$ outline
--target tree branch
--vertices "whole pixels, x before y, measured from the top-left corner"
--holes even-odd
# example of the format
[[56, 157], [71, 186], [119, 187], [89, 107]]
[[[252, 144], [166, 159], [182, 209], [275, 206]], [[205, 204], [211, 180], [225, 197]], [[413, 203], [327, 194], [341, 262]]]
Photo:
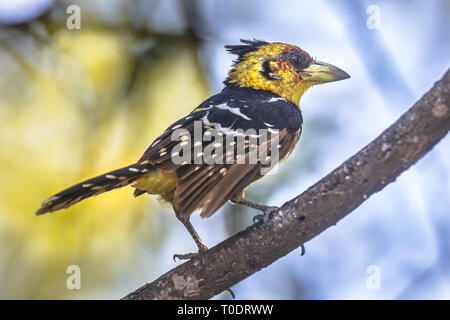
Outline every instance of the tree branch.
[[302, 194], [284, 204], [272, 217], [267, 226], [260, 223], [255, 224], [220, 243], [206, 252], [178, 266], [151, 283], [145, 285], [128, 295], [123, 299], [208, 299], [222, 292], [294, 250], [340, 220], [356, 208], [373, 194], [384, 188], [419, 159], [447, 134], [450, 128], [450, 70], [447, 70], [442, 79], [396, 122], [364, 148]]

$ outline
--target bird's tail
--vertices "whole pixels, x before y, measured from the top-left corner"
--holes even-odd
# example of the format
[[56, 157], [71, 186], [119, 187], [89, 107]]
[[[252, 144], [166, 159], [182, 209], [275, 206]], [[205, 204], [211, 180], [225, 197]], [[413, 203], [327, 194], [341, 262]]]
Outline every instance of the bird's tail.
[[67, 208], [87, 198], [118, 188], [126, 186], [145, 174], [150, 171], [155, 170], [154, 166], [148, 163], [146, 164], [135, 164], [119, 169], [115, 170], [79, 183], [56, 194], [43, 202], [40, 209], [36, 211], [36, 215], [40, 215], [45, 213]]

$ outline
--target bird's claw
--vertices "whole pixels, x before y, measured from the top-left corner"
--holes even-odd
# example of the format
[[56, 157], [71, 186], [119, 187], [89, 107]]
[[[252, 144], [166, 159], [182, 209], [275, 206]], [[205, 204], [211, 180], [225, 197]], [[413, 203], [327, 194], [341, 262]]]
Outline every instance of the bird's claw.
[[262, 224], [266, 224], [266, 223], [265, 219], [264, 214], [258, 214], [254, 216], [253, 219], [253, 223], [262, 222], [264, 223]]
[[301, 248], [301, 256], [304, 256], [305, 254], [306, 253], [304, 244], [302, 244], [300, 248]]
[[177, 259], [181, 261], [182, 260], [189, 260], [193, 258], [194, 257], [199, 254], [198, 251], [197, 253], [193, 253], [179, 254], [174, 254], [173, 257], [174, 262], [177, 262]]
[[232, 289], [229, 288], [225, 290], [225, 291], [229, 292], [233, 299], [236, 299], [234, 292], [233, 293]]
[[265, 225], [267, 225], [270, 219], [270, 216], [275, 212], [279, 210], [279, 207], [273, 206], [268, 206], [268, 207], [264, 209], [263, 214], [259, 214], [253, 217], [253, 223], [261, 222]]
[[189, 260], [193, 258], [199, 254], [206, 252], [208, 249], [208, 247], [202, 243], [200, 243], [198, 244], [199, 248], [199, 251], [194, 253], [178, 254], [173, 255], [173, 259], [175, 263], [177, 259], [181, 261], [182, 260]]

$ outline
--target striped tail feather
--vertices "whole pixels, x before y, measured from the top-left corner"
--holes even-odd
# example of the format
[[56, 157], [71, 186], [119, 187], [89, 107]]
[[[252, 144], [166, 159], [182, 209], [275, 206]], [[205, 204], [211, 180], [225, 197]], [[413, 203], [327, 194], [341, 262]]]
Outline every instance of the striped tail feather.
[[36, 211], [36, 215], [40, 215], [45, 213], [67, 208], [87, 198], [115, 189], [127, 186], [138, 178], [155, 169], [155, 167], [148, 163], [143, 164], [135, 164], [103, 174], [93, 178], [84, 181], [66, 189], [54, 195], [43, 202], [40, 209]]

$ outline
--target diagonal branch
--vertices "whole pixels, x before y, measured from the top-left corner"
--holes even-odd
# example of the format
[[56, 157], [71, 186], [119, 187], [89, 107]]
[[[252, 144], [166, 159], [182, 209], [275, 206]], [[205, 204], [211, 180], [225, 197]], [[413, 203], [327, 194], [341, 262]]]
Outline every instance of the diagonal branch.
[[302, 194], [284, 204], [279, 211], [274, 214], [266, 227], [260, 223], [255, 224], [220, 243], [206, 252], [178, 266], [151, 283], [145, 285], [128, 295], [123, 299], [208, 299], [222, 292], [294, 250], [340, 220], [356, 208], [373, 194], [392, 182], [426, 153], [445, 136], [450, 129], [450, 69], [442, 78], [398, 120], [368, 145]]

